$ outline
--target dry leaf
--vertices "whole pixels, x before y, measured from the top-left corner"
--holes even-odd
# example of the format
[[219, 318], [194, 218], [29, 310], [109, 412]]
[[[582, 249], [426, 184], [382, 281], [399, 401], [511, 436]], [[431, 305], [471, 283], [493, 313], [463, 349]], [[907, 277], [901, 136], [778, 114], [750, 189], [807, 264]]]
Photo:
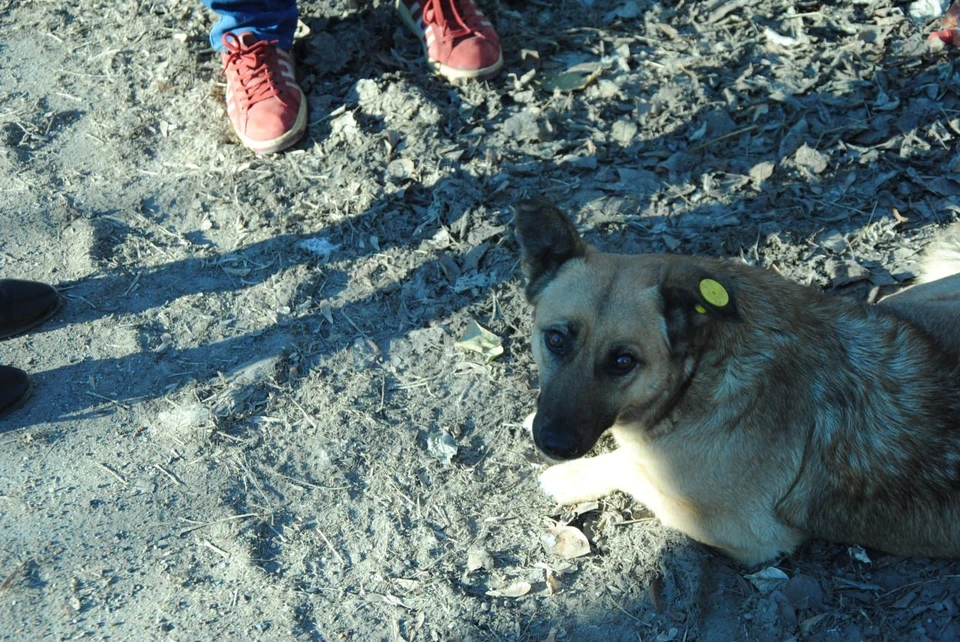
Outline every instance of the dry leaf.
[[467, 573], [472, 572], [481, 568], [488, 570], [494, 568], [494, 560], [492, 556], [486, 549], [475, 547], [468, 550], [467, 563]]
[[572, 559], [590, 553], [590, 545], [588, 539], [579, 529], [568, 525], [557, 525], [550, 528], [540, 539], [546, 551], [565, 559]]
[[552, 574], [549, 572], [547, 572], [546, 577], [546, 581], [548, 588], [548, 592], [552, 595], [557, 593], [561, 591], [562, 586], [561, 582]]
[[766, 594], [784, 585], [789, 581], [789, 577], [786, 573], [779, 569], [774, 567], [770, 567], [754, 573], [743, 576], [749, 581], [762, 593]]
[[502, 597], [517, 598], [529, 593], [532, 587], [530, 583], [523, 581], [518, 581], [502, 589], [495, 589], [486, 592], [486, 595], [494, 597]]
[[251, 270], [248, 268], [233, 268], [225, 266], [221, 266], [223, 270], [229, 274], [241, 277], [244, 277], [250, 274]]
[[584, 63], [575, 66], [561, 73], [551, 75], [543, 84], [544, 89], [551, 92], [558, 91], [567, 93], [584, 89], [597, 79], [602, 74], [602, 68], [599, 64], [593, 63]]
[[326, 300], [322, 300], [319, 304], [319, 308], [321, 313], [329, 324], [333, 325], [333, 320], [331, 308], [330, 303]]
[[491, 332], [478, 324], [475, 320], [471, 319], [469, 323], [466, 331], [461, 339], [455, 344], [464, 349], [474, 351], [482, 354], [486, 362], [490, 363], [498, 357], [502, 355], [504, 351], [502, 346], [501, 339]]
[[457, 455], [458, 451], [458, 447], [454, 439], [447, 433], [438, 431], [428, 435], [426, 439], [428, 452], [435, 458], [448, 465], [451, 463], [453, 457]]
[[848, 553], [850, 557], [859, 562], [866, 565], [872, 564], [872, 560], [869, 557], [865, 550], [860, 546], [854, 546], [848, 548]]
[[577, 571], [578, 567], [574, 564], [567, 562], [560, 562], [548, 564], [543, 562], [538, 562], [533, 564], [534, 567], [542, 569], [549, 574], [552, 574], [560, 576], [573, 573]]

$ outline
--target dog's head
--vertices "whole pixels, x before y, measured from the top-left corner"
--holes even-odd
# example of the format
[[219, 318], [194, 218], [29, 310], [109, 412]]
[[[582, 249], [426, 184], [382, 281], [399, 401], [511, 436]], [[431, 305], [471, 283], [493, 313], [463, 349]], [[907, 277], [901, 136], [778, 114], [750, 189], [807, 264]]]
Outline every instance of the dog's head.
[[521, 248], [527, 298], [535, 307], [532, 349], [539, 370], [541, 392], [533, 428], [534, 442], [542, 452], [553, 459], [572, 459], [586, 454], [608, 428], [619, 422], [633, 422], [650, 428], [658, 423], [683, 394], [698, 356], [716, 324], [739, 321], [735, 292], [728, 279], [713, 273], [696, 261], [682, 257], [647, 255], [633, 256], [604, 254], [587, 245], [564, 214], [544, 200], [523, 201], [517, 208], [516, 231]]

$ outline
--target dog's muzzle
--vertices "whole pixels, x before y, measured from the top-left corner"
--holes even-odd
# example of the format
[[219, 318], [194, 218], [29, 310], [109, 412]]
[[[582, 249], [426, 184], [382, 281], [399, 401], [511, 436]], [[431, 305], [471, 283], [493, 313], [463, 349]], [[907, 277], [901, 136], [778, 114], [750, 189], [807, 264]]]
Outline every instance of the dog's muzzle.
[[574, 435], [565, 433], [534, 431], [534, 440], [537, 447], [540, 451], [551, 459], [560, 460], [566, 460], [578, 458], [584, 454], [581, 450], [580, 440]]

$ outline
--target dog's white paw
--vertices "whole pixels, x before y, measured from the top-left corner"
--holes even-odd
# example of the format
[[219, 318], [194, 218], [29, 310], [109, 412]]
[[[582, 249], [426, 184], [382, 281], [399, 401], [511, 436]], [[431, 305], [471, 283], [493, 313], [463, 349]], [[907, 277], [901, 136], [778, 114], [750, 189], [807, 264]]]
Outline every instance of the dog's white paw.
[[569, 505], [598, 498], [604, 494], [603, 489], [598, 489], [595, 476], [597, 472], [592, 460], [580, 460], [551, 466], [540, 475], [539, 480], [541, 490], [549, 497], [561, 504]]

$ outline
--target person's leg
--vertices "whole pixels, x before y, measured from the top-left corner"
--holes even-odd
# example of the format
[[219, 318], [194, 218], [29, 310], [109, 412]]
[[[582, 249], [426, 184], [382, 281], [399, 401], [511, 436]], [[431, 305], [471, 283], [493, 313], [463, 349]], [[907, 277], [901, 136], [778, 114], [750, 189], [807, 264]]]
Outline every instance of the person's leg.
[[25, 372], [17, 368], [6, 366], [0, 366], [0, 418], [18, 408], [29, 398], [31, 390], [30, 379]]
[[295, 78], [293, 59], [289, 51], [292, 46], [298, 15], [295, 0], [266, 1], [262, 0], [204, 0], [204, 4], [221, 16], [211, 33], [211, 43], [220, 53], [227, 84], [226, 101], [227, 114], [236, 133], [245, 146], [257, 153], [274, 153], [289, 148], [300, 140], [306, 131], [307, 117], [307, 101]]
[[[51, 286], [40, 282], [8, 279], [0, 279], [0, 340], [21, 334], [53, 316], [61, 306], [61, 299], [57, 290]], [[0, 366], [0, 418], [19, 407], [29, 397], [31, 389], [30, 380], [27, 373], [17, 368], [6, 366]]]
[[40, 282], [10, 279], [0, 279], [0, 339], [11, 337], [22, 333], [51, 317], [60, 308], [61, 299], [57, 290], [51, 286]]
[[492, 24], [472, 0], [395, 0], [398, 11], [403, 21], [421, 40], [428, 63], [434, 71], [450, 79], [484, 79], [495, 76], [502, 66], [503, 61], [499, 38]]
[[226, 49], [223, 40], [224, 34], [249, 32], [254, 34], [258, 40], [275, 41], [279, 48], [286, 51], [291, 49], [298, 18], [298, 10], [296, 0], [203, 0], [204, 5], [219, 15], [219, 19], [211, 31], [210, 38], [211, 46], [216, 50], [222, 52]]

